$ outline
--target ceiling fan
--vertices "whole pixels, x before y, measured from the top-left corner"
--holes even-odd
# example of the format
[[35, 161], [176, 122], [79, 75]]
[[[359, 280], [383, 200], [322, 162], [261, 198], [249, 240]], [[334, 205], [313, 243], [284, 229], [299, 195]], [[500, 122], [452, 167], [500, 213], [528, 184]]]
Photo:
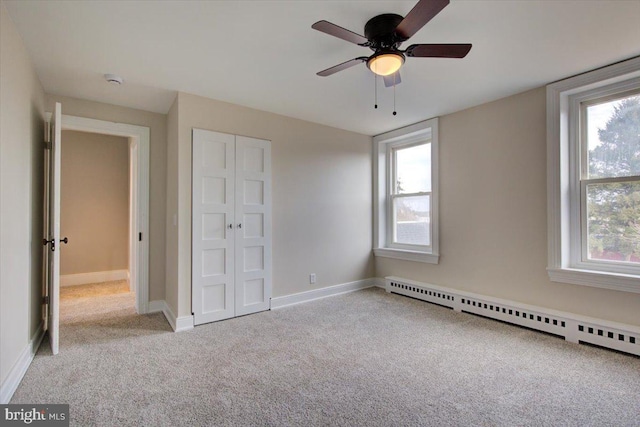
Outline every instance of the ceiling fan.
[[366, 61], [368, 68], [374, 73], [384, 77], [385, 86], [389, 87], [400, 83], [399, 69], [404, 63], [406, 57], [415, 57], [464, 58], [472, 48], [471, 44], [412, 44], [404, 50], [400, 50], [400, 45], [411, 37], [448, 5], [450, 0], [420, 0], [405, 17], [395, 14], [382, 14], [369, 19], [364, 28], [364, 37], [356, 33], [324, 20], [319, 21], [312, 25], [314, 29], [364, 47], [368, 47], [375, 52], [370, 56], [358, 57], [319, 72], [319, 76], [328, 76]]

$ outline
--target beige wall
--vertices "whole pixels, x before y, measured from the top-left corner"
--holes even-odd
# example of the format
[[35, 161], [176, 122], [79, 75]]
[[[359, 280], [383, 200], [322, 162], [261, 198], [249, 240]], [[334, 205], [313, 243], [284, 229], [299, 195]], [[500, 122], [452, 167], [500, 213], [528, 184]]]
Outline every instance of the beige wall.
[[3, 387], [9, 373], [41, 325], [42, 271], [42, 247], [43, 148], [44, 92], [24, 45], [8, 15], [4, 3], [0, 3], [0, 254], [0, 383]]
[[62, 134], [61, 189], [61, 236], [68, 237], [69, 242], [61, 253], [61, 275], [129, 269], [129, 142], [127, 138], [115, 136], [64, 130]]
[[546, 200], [546, 119], [545, 88], [533, 90], [440, 118], [440, 265], [435, 265], [376, 258], [376, 272], [379, 277], [392, 275], [534, 305], [640, 326], [640, 295], [576, 285], [549, 282], [546, 270], [547, 255]]
[[[177, 316], [191, 315], [191, 128], [199, 128], [263, 139], [272, 140], [273, 207], [273, 296], [276, 297], [373, 277], [372, 230], [371, 137], [187, 94], [179, 93], [178, 98], [178, 129], [177, 142], [170, 137], [170, 153], [177, 147], [178, 153], [177, 159], [170, 155], [170, 163], [177, 160], [177, 167], [169, 165], [168, 180], [179, 183], [177, 189], [169, 189], [168, 199], [178, 201], [169, 204], [167, 216], [178, 215], [178, 239], [167, 239], [168, 250], [178, 254], [178, 258], [167, 260], [178, 264], [177, 283], [167, 280], [168, 292], [177, 295]], [[317, 285], [309, 285], [309, 273], [317, 273]]]
[[150, 128], [150, 190], [149, 223], [150, 228], [149, 245], [150, 254], [149, 267], [149, 300], [163, 300], [165, 288], [165, 223], [166, 201], [166, 164], [167, 160], [166, 115], [91, 101], [55, 95], [46, 95], [46, 102], [47, 111], [52, 111], [55, 102], [62, 102], [62, 114], [148, 127]]

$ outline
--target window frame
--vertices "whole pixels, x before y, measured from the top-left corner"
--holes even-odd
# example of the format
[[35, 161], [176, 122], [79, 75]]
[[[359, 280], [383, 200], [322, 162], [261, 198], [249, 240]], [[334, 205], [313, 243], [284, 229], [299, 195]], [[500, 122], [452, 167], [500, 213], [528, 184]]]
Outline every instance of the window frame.
[[[640, 293], [640, 266], [624, 265], [605, 261], [587, 260], [586, 255], [587, 242], [586, 227], [586, 186], [595, 181], [614, 181], [620, 178], [591, 179], [584, 181], [587, 150], [583, 149], [581, 136], [585, 131], [584, 109], [591, 102], [615, 98], [640, 89], [640, 58], [635, 58], [551, 84], [547, 86], [547, 172], [548, 214], [548, 273], [551, 281], [584, 285]], [[624, 181], [636, 181], [625, 176]]]
[[[439, 263], [438, 214], [438, 119], [434, 118], [403, 128], [382, 134], [374, 137], [374, 245], [373, 249], [375, 256], [414, 261], [435, 264]], [[391, 163], [394, 159], [391, 150], [419, 145], [426, 143], [431, 143], [431, 167], [430, 218], [431, 244], [427, 246], [395, 243], [393, 237], [394, 219], [392, 189], [393, 181], [392, 172], [396, 172]], [[404, 194], [401, 196], [422, 195], [422, 193], [414, 193]]]

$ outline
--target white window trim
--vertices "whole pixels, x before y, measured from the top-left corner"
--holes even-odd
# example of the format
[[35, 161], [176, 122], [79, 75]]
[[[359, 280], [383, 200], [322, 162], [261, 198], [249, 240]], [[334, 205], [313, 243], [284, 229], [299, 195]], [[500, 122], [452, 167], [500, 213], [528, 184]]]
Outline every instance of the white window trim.
[[[439, 262], [438, 166], [438, 119], [434, 118], [410, 126], [382, 134], [374, 137], [374, 252], [375, 256], [435, 264]], [[431, 146], [431, 246], [424, 251], [393, 248], [387, 240], [390, 214], [388, 208], [387, 191], [390, 184], [389, 173], [390, 168], [388, 150], [389, 144], [410, 144], [410, 143], [430, 138]]]
[[573, 237], [581, 233], [580, 223], [579, 196], [571, 187], [579, 186], [579, 171], [575, 163], [577, 144], [573, 130], [577, 124], [569, 121], [577, 115], [569, 115], [570, 110], [578, 108], [581, 101], [607, 95], [613, 91], [623, 91], [638, 84], [640, 77], [640, 58], [635, 58], [551, 84], [547, 86], [547, 149], [548, 265], [547, 270], [551, 281], [583, 285], [636, 293], [640, 293], [640, 277], [637, 273], [629, 274], [632, 270], [622, 267], [607, 272], [594, 269], [594, 263], [583, 263], [581, 242]]

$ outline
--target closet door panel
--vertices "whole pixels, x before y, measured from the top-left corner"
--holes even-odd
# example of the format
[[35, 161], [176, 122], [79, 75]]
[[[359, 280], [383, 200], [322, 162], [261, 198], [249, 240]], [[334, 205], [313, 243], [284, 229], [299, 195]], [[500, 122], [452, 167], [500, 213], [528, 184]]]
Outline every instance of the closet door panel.
[[236, 136], [236, 191], [235, 198], [236, 232], [235, 238], [236, 266], [235, 281], [236, 315], [242, 315], [270, 309], [270, 304], [272, 287], [271, 252], [271, 160], [270, 141]]
[[235, 176], [235, 136], [203, 130], [193, 129], [192, 188], [192, 307], [195, 325], [233, 317], [235, 313], [234, 273], [235, 269], [235, 192], [234, 186]]

